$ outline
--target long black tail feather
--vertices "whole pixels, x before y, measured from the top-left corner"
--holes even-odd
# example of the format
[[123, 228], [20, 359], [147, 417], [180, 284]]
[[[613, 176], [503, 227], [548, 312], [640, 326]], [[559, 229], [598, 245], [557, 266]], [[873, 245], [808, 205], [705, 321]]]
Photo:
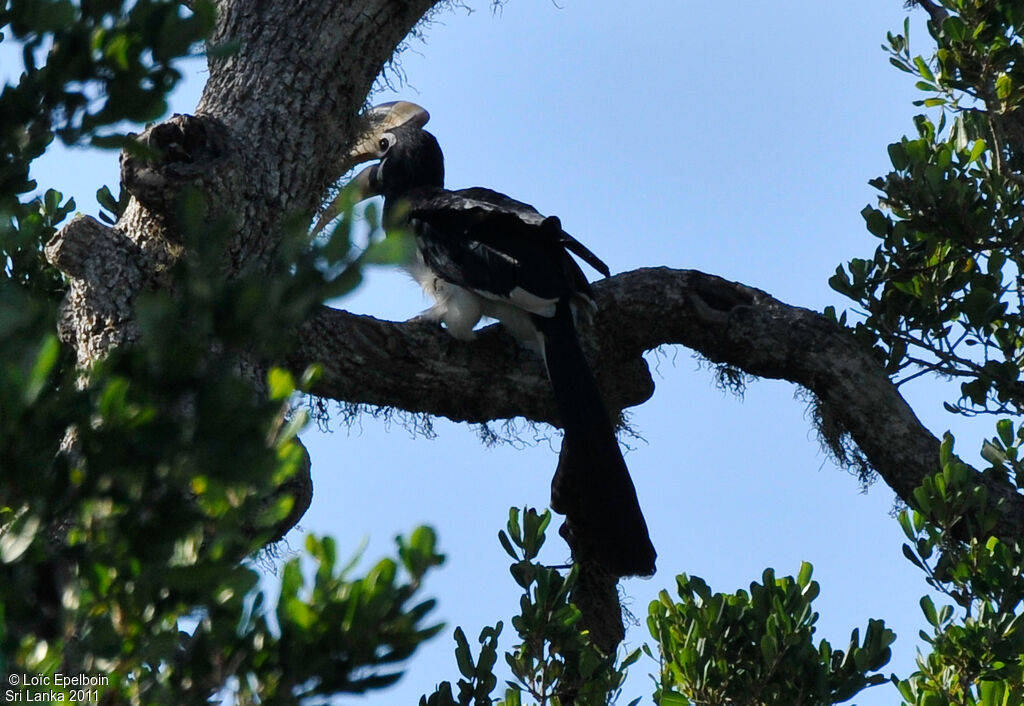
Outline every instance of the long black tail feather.
[[564, 429], [564, 437], [557, 468], [552, 483], [552, 508], [568, 518], [564, 529], [577, 556], [592, 557], [607, 570], [619, 576], [654, 574], [656, 556], [633, 484], [614, 433], [614, 429], [593, 374], [581, 349], [568, 303], [561, 302], [553, 318], [535, 316], [534, 320], [543, 337], [545, 361]]

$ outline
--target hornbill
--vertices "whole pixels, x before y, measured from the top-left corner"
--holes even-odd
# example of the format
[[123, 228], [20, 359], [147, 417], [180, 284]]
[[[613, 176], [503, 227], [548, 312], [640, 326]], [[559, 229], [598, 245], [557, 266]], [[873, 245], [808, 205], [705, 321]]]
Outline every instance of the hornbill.
[[515, 338], [541, 352], [554, 395], [564, 434], [558, 465], [552, 483], [552, 508], [568, 518], [563, 528], [577, 559], [590, 559], [615, 576], [652, 575], [657, 557], [605, 404], [577, 337], [576, 318], [586, 319], [597, 309], [590, 285], [570, 251], [606, 276], [609, 268], [561, 227], [558, 217], [545, 217], [529, 205], [481, 186], [454, 191], [444, 189], [444, 157], [435, 137], [424, 129], [428, 113], [414, 104], [401, 102], [375, 107], [366, 115], [370, 128], [349, 155], [351, 162], [379, 159], [354, 177], [358, 198], [384, 196], [384, 228], [411, 230], [417, 245], [416, 260], [407, 268], [436, 303], [419, 318], [442, 323], [453, 337], [471, 341], [474, 327], [483, 316], [498, 319]]

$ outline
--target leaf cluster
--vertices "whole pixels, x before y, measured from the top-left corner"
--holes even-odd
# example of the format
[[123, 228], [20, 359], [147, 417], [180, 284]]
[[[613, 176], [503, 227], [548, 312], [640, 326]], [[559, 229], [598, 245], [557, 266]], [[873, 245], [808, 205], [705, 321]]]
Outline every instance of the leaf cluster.
[[[236, 703], [314, 703], [338, 693], [360, 693], [389, 686], [401, 677], [401, 664], [424, 641], [441, 631], [443, 624], [422, 625], [436, 602], [428, 599], [411, 605], [427, 572], [444, 560], [436, 551], [436, 536], [430, 528], [420, 526], [407, 538], [398, 536], [399, 560], [384, 558], [362, 576], [352, 577], [359, 555], [338, 567], [336, 545], [331, 538], [306, 537], [306, 550], [317, 566], [311, 580], [303, 575], [301, 558], [295, 557], [286, 562], [281, 577], [281, 590], [275, 610], [276, 628], [264, 593], [254, 595], [240, 634], [224, 640], [239, 665], [234, 674], [240, 683], [235, 695]], [[214, 626], [208, 618], [203, 625]]]
[[[291, 703], [385, 686], [398, 679], [404, 659], [441, 627], [425, 624], [434, 602], [418, 599], [424, 575], [441, 562], [432, 531], [423, 527], [399, 542], [397, 559], [383, 559], [364, 576], [354, 576], [354, 561], [339, 569], [332, 540], [309, 538], [306, 561], [294, 558], [285, 565], [280, 600], [264, 595], [250, 558], [291, 523], [307, 460], [296, 438], [306, 419], [289, 402], [318, 377], [315, 366], [299, 375], [270, 365], [286, 356], [297, 328], [320, 303], [354, 288], [366, 254], [352, 252], [350, 209], [331, 235], [311, 242], [302, 223], [285, 222], [272, 266], [225, 280], [222, 268], [227, 243], [235, 229], [231, 217], [217, 217], [199, 192], [183, 192], [175, 222], [184, 254], [165, 275], [169, 288], [140, 295], [133, 315], [138, 330], [133, 343], [111, 351], [88, 371], [76, 368], [74, 350], [58, 341], [58, 304], [68, 289], [62, 275], [46, 262], [42, 249], [76, 205], [53, 189], [30, 199], [29, 165], [54, 141], [99, 145], [121, 144], [109, 138], [128, 121], [153, 120], [166, 110], [165, 97], [180, 77], [174, 62], [193, 53], [213, 24], [211, 2], [18, 0], [0, 6], [3, 41], [18, 42], [25, 66], [19, 82], [0, 93], [0, 253], [0, 658], [0, 672], [51, 676], [57, 672], [108, 676], [101, 699], [109, 703], [202, 704], [231, 687], [236, 703]], [[123, 213], [128, 198], [105, 187], [96, 194], [110, 224]], [[302, 569], [312, 561], [319, 566], [311, 576]]]
[[868, 231], [879, 241], [873, 257], [855, 259], [839, 268], [829, 284], [861, 306], [864, 318], [856, 327], [859, 337], [875, 347], [890, 372], [904, 380], [929, 372], [960, 381], [959, 397], [946, 406], [955, 412], [1020, 412], [1024, 406], [1022, 311], [1024, 307], [1024, 220], [1024, 184], [1022, 67], [1021, 10], [1017, 5], [986, 0], [944, 0], [927, 27], [937, 47], [929, 58], [911, 54], [908, 23], [901, 34], [889, 34], [886, 48], [894, 65], [917, 78], [917, 87], [929, 96], [916, 103], [939, 111], [938, 121], [924, 115], [915, 117], [916, 135], [888, 145], [892, 171], [870, 183], [881, 192], [878, 209], [869, 205], [862, 211]]
[[521, 642], [504, 654], [514, 679], [507, 682], [504, 697], [496, 702], [491, 696], [498, 682], [493, 670], [497, 660], [498, 639], [504, 626], [500, 621], [493, 627], [485, 627], [479, 636], [480, 654], [475, 661], [464, 633], [460, 627], [454, 633], [456, 643], [455, 656], [462, 677], [454, 690], [450, 682], [442, 682], [434, 693], [421, 699], [420, 706], [488, 706], [493, 703], [509, 706], [519, 706], [528, 700], [541, 706], [576, 704], [582, 706], [610, 704], [616, 700], [625, 678], [625, 670], [641, 656], [637, 649], [618, 660], [616, 654], [606, 654], [592, 642], [589, 632], [581, 627], [581, 612], [572, 602], [572, 591], [576, 583], [578, 567], [565, 574], [536, 560], [551, 520], [551, 511], [539, 513], [532, 509], [511, 508], [506, 531], [499, 532], [499, 542], [513, 561], [509, 571], [522, 591], [519, 614], [510, 620]]
[[[113, 702], [157, 704], [203, 703], [233, 683], [238, 703], [296, 703], [305, 697], [378, 688], [397, 680], [403, 660], [440, 628], [424, 624], [433, 602], [416, 600], [424, 574], [440, 562], [432, 532], [423, 528], [399, 543], [399, 560], [383, 560], [363, 578], [336, 568], [332, 542], [311, 539], [306, 548], [321, 568], [307, 581], [297, 559], [286, 564], [281, 602], [266, 599], [248, 559], [276, 535], [298, 498], [297, 475], [307, 460], [296, 438], [306, 419], [289, 411], [289, 400], [317, 377], [315, 367], [300, 377], [267, 364], [284, 356], [298, 327], [320, 302], [354, 287], [358, 266], [349, 246], [350, 217], [336, 228], [337, 237], [310, 243], [302, 227], [285, 231], [272, 268], [224, 280], [220, 269], [232, 221], [212, 218], [200, 194], [187, 192], [179, 208], [184, 255], [167, 275], [172, 288], [140, 296], [136, 309], [137, 341], [113, 351], [88, 371], [77, 370], [73, 351], [57, 340], [57, 298], [64, 292], [63, 280], [43, 262], [42, 247], [75, 204], [54, 190], [15, 208], [2, 244], [5, 269], [0, 280], [0, 671], [53, 676], [57, 672], [107, 675], [104, 698]], [[111, 195], [108, 208], [121, 208]]]
[[123, 145], [118, 133], [123, 122], [146, 123], [167, 112], [166, 97], [182, 77], [174, 65], [179, 58], [192, 56], [213, 26], [214, 4], [208, 0], [90, 0], [76, 3], [69, 0], [11, 0], [0, 6], [0, 41], [14, 42], [20, 50], [23, 68], [18, 85], [5, 85], [0, 99], [0, 211], [12, 208], [11, 197], [36, 188], [28, 176], [28, 165], [45, 150], [56, 136], [66, 144]]
[[[426, 572], [441, 562], [432, 532], [423, 528], [399, 543], [399, 560], [382, 560], [364, 577], [351, 577], [351, 566], [337, 571], [332, 541], [310, 539], [307, 550], [320, 567], [309, 582], [295, 559], [286, 565], [277, 611], [258, 589], [258, 574], [245, 560], [274, 537], [295, 503], [294, 481], [306, 458], [295, 437], [306, 420], [289, 412], [288, 400], [317, 376], [312, 368], [298, 382], [290, 372], [270, 367], [263, 395], [256, 393], [250, 373], [286, 352], [293, 331], [317, 304], [350, 284], [324, 273], [342, 266], [348, 250], [326, 242], [310, 247], [303, 230], [285, 235], [273, 270], [226, 281], [216, 275], [232, 224], [208, 220], [201, 198], [192, 193], [182, 205], [186, 254], [169, 274], [174, 289], [146, 294], [138, 303], [139, 340], [114, 351], [84, 375], [56, 338], [56, 313], [51, 300], [6, 278], [0, 286], [0, 551], [0, 668], [31, 674], [100, 673], [110, 676], [107, 698], [132, 703], [201, 703], [234, 682], [239, 703], [298, 703], [299, 698], [382, 687], [398, 678], [401, 662], [440, 628], [423, 624], [434, 603], [414, 600]], [[46, 210], [62, 201], [52, 193], [40, 202]]]
[[[937, 608], [931, 596], [921, 598], [921, 608], [931, 632], [921, 631], [921, 637], [930, 647], [928, 654], [918, 654], [917, 670], [907, 679], [895, 680], [905, 704], [913, 706], [1019, 706], [1024, 703], [1024, 542], [998, 538], [986, 532], [995, 526], [994, 511], [971, 470], [958, 461], [952, 454], [953, 438], [947, 435], [942, 447], [942, 470], [915, 491], [911, 508], [902, 512], [898, 519], [909, 542], [902, 547], [906, 557], [925, 572], [928, 583], [954, 602]], [[983, 452], [994, 464], [989, 473], [1005, 473], [1004, 464], [1016, 465], [1016, 449], [1022, 433], [1007, 422], [999, 424], [999, 437], [987, 443]]]
[[717, 704], [739, 704], [753, 706], [763, 704], [823, 705], [845, 701], [867, 687], [883, 683], [886, 678], [876, 672], [888, 662], [895, 635], [879, 620], [870, 620], [861, 642], [858, 629], [853, 630], [847, 650], [835, 650], [825, 639], [814, 645], [813, 636], [818, 615], [811, 607], [820, 587], [811, 578], [812, 566], [804, 562], [797, 577], [777, 577], [772, 569], [765, 570], [761, 583], [751, 583], [749, 592], [740, 590], [733, 594], [713, 593], [704, 580], [682, 574], [677, 577], [678, 603], [664, 590], [649, 607], [648, 628], [658, 644], [661, 667], [655, 701], [662, 705]]

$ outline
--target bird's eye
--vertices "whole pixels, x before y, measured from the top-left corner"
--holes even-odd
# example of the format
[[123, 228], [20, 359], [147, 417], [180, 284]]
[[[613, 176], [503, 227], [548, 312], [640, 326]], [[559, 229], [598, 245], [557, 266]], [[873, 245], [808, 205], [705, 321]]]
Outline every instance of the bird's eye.
[[384, 137], [379, 140], [378, 145], [379, 150], [383, 153], [387, 151], [391, 145], [390, 139]]

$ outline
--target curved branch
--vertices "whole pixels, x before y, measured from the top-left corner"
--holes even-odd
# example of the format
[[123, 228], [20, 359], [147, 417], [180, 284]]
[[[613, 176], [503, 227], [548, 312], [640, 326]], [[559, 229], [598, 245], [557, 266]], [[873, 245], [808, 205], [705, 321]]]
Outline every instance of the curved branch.
[[[653, 384], [641, 354], [664, 344], [682, 344], [712, 361], [733, 366], [755, 376], [789, 380], [813, 392], [891, 488], [904, 500], [938, 467], [940, 441], [923, 426], [870, 351], [858, 343], [847, 329], [811, 310], [785, 304], [762, 291], [696, 271], [650, 268], [623, 273], [594, 285], [600, 309], [593, 325], [583, 335], [608, 404], [619, 409], [644, 402], [653, 392]], [[300, 343], [289, 364], [298, 369], [315, 362], [323, 363], [324, 375], [313, 392], [321, 396], [350, 402], [393, 406], [474, 423], [517, 416], [543, 422], [558, 422], [540, 361], [491, 326], [472, 344], [456, 342], [437, 328], [416, 323], [398, 324], [325, 308], [299, 331]], [[985, 476], [979, 475], [993, 501], [1001, 504], [1004, 520], [999, 532], [1018, 537], [1024, 527], [1024, 498], [1011, 486]]]

